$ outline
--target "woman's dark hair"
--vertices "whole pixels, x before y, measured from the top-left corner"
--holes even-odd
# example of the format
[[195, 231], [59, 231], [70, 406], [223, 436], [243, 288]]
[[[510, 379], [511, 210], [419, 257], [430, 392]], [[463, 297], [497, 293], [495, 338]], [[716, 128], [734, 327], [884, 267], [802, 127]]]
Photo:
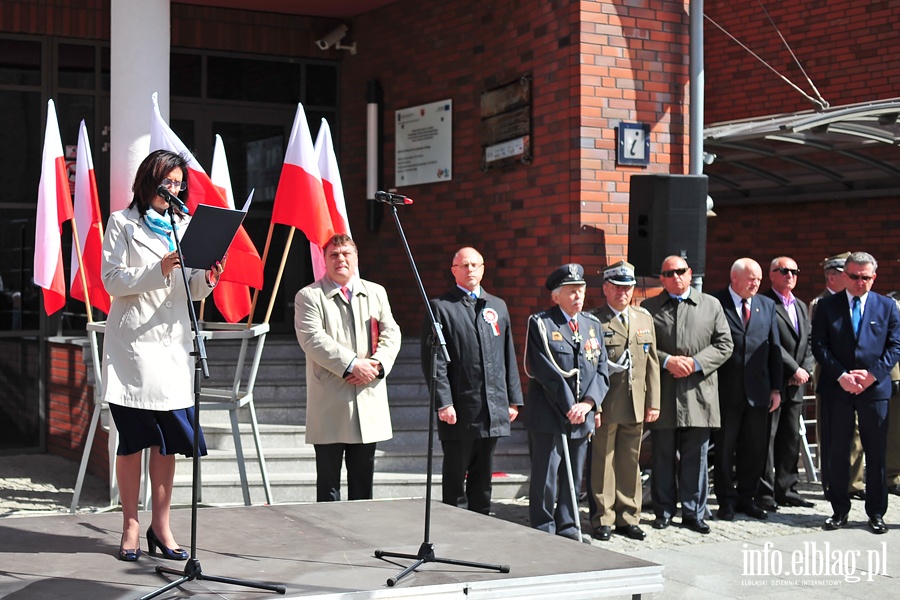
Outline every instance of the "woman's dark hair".
[[[189, 173], [186, 160], [183, 156], [170, 151], [162, 150], [156, 150], [148, 155], [142, 162], [138, 168], [132, 188], [134, 195], [130, 207], [136, 207], [141, 215], [143, 216], [151, 205], [152, 198], [157, 195], [157, 190], [169, 173], [174, 169], [178, 168], [182, 170], [184, 184], [188, 184]], [[188, 186], [176, 195], [187, 205], [190, 188]], [[184, 218], [184, 214], [177, 206], [173, 208], [176, 215], [180, 218]]]

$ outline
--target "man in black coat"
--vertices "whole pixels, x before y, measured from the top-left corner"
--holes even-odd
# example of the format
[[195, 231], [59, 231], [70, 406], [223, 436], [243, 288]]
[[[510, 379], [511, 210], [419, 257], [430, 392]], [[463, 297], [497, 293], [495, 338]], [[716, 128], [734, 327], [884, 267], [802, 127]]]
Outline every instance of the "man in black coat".
[[813, 353], [821, 368], [818, 387], [828, 419], [823, 433], [829, 449], [825, 457], [830, 482], [825, 495], [832, 505], [833, 513], [824, 523], [825, 530], [836, 530], [846, 525], [851, 502], [849, 491], [850, 466], [849, 455], [853, 434], [854, 416], [858, 419], [859, 432], [866, 458], [866, 512], [869, 517], [868, 526], [873, 533], [882, 534], [887, 532], [883, 517], [888, 505], [885, 459], [888, 430], [888, 406], [892, 393], [891, 370], [900, 358], [900, 312], [892, 299], [870, 291], [876, 277], [877, 262], [869, 253], [855, 251], [846, 259], [843, 276], [847, 285], [846, 290], [819, 301], [814, 317], [811, 342]]
[[766, 471], [760, 485], [758, 502], [764, 509], [777, 510], [778, 506], [813, 507], [813, 503], [803, 498], [794, 488], [798, 481], [798, 459], [801, 445], [800, 422], [806, 385], [810, 379], [814, 364], [810, 343], [811, 324], [806, 304], [794, 296], [792, 291], [798, 282], [799, 270], [796, 262], [789, 257], [779, 256], [771, 262], [769, 276], [772, 288], [764, 294], [775, 302], [775, 312], [782, 352], [783, 374], [781, 406], [769, 415], [770, 427]]
[[768, 413], [777, 409], [781, 403], [782, 360], [775, 314], [775, 304], [770, 298], [756, 295], [762, 278], [761, 268], [755, 260], [741, 257], [731, 266], [731, 286], [713, 295], [722, 303], [734, 344], [733, 356], [718, 370], [719, 398], [722, 421], [721, 427], [714, 436], [714, 489], [719, 505], [716, 518], [733, 521], [735, 510], [757, 519], [765, 519], [769, 514], [754, 501], [766, 461], [768, 434]]
[[[441, 325], [451, 362], [446, 364], [442, 352], [438, 352], [435, 379], [438, 431], [443, 450], [442, 503], [486, 514], [490, 511], [494, 452], [498, 439], [510, 435], [510, 426], [523, 402], [509, 313], [503, 300], [486, 292], [480, 284], [484, 273], [484, 258], [474, 248], [464, 247], [454, 255], [451, 268], [456, 284], [455, 288], [430, 302], [436, 319]], [[427, 380], [432, 383], [431, 355], [431, 324], [426, 315], [421, 346], [423, 371]]]
[[[545, 282], [555, 306], [529, 317], [525, 353], [525, 372], [532, 378], [528, 392], [524, 417], [531, 436], [531, 474], [529, 498], [529, 511], [531, 526], [537, 529], [578, 540], [580, 531], [580, 516], [577, 509], [579, 492], [586, 459], [589, 439], [595, 428], [595, 415], [609, 388], [607, 354], [603, 343], [601, 322], [590, 313], [582, 312], [586, 287], [582, 265], [571, 263], [554, 270]], [[568, 466], [563, 459], [567, 454], [571, 460]], [[574, 486], [568, 485], [570, 475]]]

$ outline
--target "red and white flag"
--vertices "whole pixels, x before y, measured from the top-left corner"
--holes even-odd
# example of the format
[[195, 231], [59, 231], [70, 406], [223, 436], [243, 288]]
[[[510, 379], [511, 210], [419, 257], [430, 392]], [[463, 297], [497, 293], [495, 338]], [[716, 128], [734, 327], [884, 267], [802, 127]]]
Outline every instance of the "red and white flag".
[[75, 230], [78, 235], [78, 245], [73, 244], [71, 256], [71, 278], [70, 285], [71, 295], [74, 299], [86, 302], [77, 252], [79, 247], [81, 251], [81, 261], [88, 290], [89, 304], [105, 314], [109, 313], [111, 301], [102, 281], [101, 270], [103, 232], [99, 199], [91, 150], [84, 119], [80, 125], [77, 150], [74, 201]]
[[[249, 314], [251, 305], [249, 287], [261, 289], [263, 284], [263, 266], [260, 256], [242, 225], [229, 249], [226, 268], [213, 294], [216, 306], [228, 322], [238, 322]], [[228, 203], [221, 189], [216, 187], [200, 164], [163, 119], [160, 112], [156, 93], [152, 95], [153, 109], [151, 128], [150, 151], [162, 149], [182, 154], [188, 163], [190, 189], [188, 207], [192, 212], [199, 203], [228, 208]]]
[[318, 164], [303, 106], [298, 104], [273, 207], [272, 222], [292, 226], [304, 232], [310, 242], [321, 247], [333, 236], [333, 229], [328, 209]]
[[61, 243], [61, 235], [62, 223], [72, 218], [73, 214], [70, 189], [57, 117], [53, 100], [49, 100], [42, 160], [42, 168], [38, 191], [33, 275], [34, 283], [43, 289], [44, 308], [47, 315], [51, 315], [63, 308], [66, 302], [66, 290]]
[[211, 180], [215, 186], [221, 189], [225, 196], [229, 208], [234, 209], [235, 207], [234, 197], [228, 164], [223, 141], [220, 135], [216, 133], [210, 176]]
[[[326, 119], [322, 118], [315, 145], [315, 149], [326, 201], [334, 233], [351, 235], [341, 179], [329, 125]], [[310, 241], [310, 251], [315, 280], [320, 279], [326, 272], [323, 249]]]

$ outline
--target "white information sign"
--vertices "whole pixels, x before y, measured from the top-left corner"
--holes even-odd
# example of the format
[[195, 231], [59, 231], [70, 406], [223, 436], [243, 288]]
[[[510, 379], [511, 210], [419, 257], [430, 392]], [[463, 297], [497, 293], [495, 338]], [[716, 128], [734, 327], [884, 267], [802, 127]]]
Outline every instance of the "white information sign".
[[448, 99], [430, 104], [407, 108], [396, 111], [395, 158], [395, 185], [398, 187], [452, 180], [452, 100]]

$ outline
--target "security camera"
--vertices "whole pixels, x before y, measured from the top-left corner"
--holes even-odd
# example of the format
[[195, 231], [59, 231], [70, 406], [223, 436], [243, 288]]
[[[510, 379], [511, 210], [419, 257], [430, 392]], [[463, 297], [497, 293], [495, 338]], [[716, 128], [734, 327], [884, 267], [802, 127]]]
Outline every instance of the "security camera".
[[348, 29], [347, 25], [341, 24], [321, 39], [320, 39], [315, 42], [319, 49], [325, 51], [332, 47], [336, 47], [340, 46], [340, 41], [346, 36]]

